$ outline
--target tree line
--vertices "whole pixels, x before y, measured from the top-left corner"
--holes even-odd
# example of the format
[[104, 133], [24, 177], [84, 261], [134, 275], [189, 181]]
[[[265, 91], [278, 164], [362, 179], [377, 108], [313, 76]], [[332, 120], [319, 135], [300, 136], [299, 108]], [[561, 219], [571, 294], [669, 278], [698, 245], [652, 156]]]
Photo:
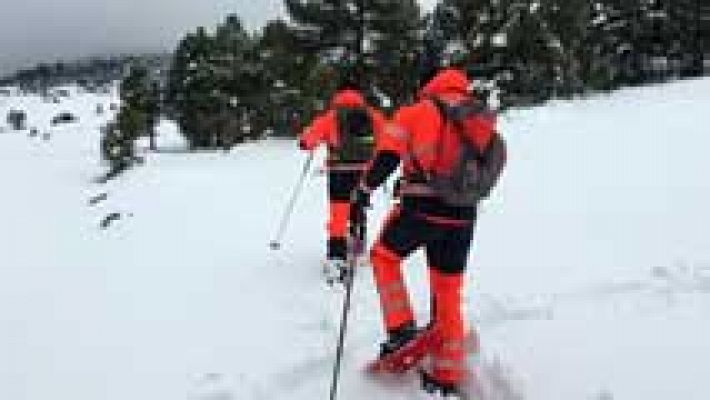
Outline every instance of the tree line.
[[151, 136], [160, 113], [177, 121], [191, 148], [229, 148], [238, 143], [265, 135], [294, 136], [316, 112], [325, 108], [329, 95], [344, 77], [361, 82], [367, 98], [387, 111], [413, 100], [421, 74], [434, 65], [454, 65], [466, 68], [474, 80], [499, 89], [502, 107], [535, 104], [554, 98], [564, 98], [628, 86], [707, 74], [710, 57], [710, 4], [705, 0], [440, 0], [431, 12], [423, 12], [417, 0], [284, 0], [287, 17], [268, 21], [261, 30], [249, 32], [236, 13], [211, 29], [201, 26], [183, 36], [167, 63], [160, 57], [95, 59], [90, 62], [44, 64], [17, 73], [11, 81], [41, 88], [88, 72], [97, 78], [123, 76], [121, 109], [114, 124], [104, 131], [105, 158], [125, 160], [135, 138], [146, 135]]
[[372, 101], [389, 110], [413, 98], [420, 73], [433, 64], [463, 65], [476, 80], [493, 82], [501, 89], [503, 106], [538, 103], [554, 97], [566, 97], [669, 79], [703, 75], [707, 70], [709, 6], [698, 0], [441, 0], [432, 12], [424, 13], [416, 0], [284, 0], [289, 18], [271, 20], [259, 32], [248, 32], [237, 15], [231, 15], [211, 32], [202, 26], [184, 36], [174, 53], [167, 83], [166, 104], [193, 148], [229, 147], [244, 140], [261, 136], [265, 132], [275, 135], [292, 135], [317, 111], [324, 108], [329, 93], [344, 74], [355, 75]]
[[95, 57], [70, 61], [42, 62], [30, 67], [20, 69], [15, 72], [4, 77], [0, 78], [0, 86], [16, 86], [25, 92], [38, 93], [46, 93], [48, 89], [56, 86], [74, 83], [90, 91], [110, 85], [113, 81], [118, 81], [125, 77], [129, 66], [137, 62], [156, 67], [166, 55], [154, 54], [145, 55], [134, 55], [99, 57]]

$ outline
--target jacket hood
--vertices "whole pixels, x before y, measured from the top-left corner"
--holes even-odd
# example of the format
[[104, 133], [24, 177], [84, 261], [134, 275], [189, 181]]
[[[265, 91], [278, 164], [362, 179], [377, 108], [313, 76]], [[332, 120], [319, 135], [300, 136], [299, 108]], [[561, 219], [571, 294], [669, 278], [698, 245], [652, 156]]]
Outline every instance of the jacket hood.
[[336, 93], [331, 101], [331, 107], [356, 106], [365, 106], [366, 102], [363, 95], [357, 91], [350, 89], [345, 89], [347, 90], [340, 91]]
[[470, 83], [469, 79], [463, 71], [456, 69], [445, 69], [435, 75], [424, 87], [421, 91], [421, 96], [427, 96], [449, 94], [467, 94]]

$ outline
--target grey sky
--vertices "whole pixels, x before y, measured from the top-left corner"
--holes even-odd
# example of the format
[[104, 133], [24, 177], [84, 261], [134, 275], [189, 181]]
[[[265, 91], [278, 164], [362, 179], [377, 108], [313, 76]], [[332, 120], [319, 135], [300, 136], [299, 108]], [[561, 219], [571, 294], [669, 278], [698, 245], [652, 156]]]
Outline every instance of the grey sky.
[[[172, 50], [178, 40], [188, 31], [200, 25], [212, 27], [229, 13], [238, 13], [249, 29], [257, 29], [267, 20], [283, 13], [282, 0], [56, 0], [5, 0], [0, 13], [0, 74], [5, 74], [19, 67], [37, 62], [119, 52]], [[437, 0], [419, 0], [429, 8]]]

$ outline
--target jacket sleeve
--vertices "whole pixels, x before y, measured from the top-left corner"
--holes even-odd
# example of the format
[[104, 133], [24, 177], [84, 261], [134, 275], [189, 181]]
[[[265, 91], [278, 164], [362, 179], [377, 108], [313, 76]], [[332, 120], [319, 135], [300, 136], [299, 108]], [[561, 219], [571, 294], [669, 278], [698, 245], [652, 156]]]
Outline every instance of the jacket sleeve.
[[404, 127], [400, 124], [402, 120], [401, 112], [397, 112], [391, 121], [387, 121], [385, 117], [380, 113], [379, 122], [377, 116], [374, 120], [374, 125], [376, 143], [375, 154], [372, 161], [370, 162], [367, 170], [363, 177], [362, 184], [367, 190], [374, 190], [387, 180], [390, 175], [397, 169], [406, 150], [406, 137]]
[[398, 154], [390, 151], [378, 151], [375, 155], [366, 172], [363, 178], [362, 185], [369, 191], [373, 190], [383, 184], [387, 179], [397, 168], [400, 162], [400, 158]]
[[409, 134], [408, 130], [409, 122], [409, 113], [406, 108], [404, 108], [396, 112], [392, 119], [388, 121], [385, 121], [379, 139], [377, 142], [377, 151], [386, 151], [396, 153], [401, 158], [407, 153], [407, 144], [409, 140]]
[[315, 149], [320, 144], [329, 140], [329, 139], [333, 134], [334, 128], [333, 116], [331, 112], [329, 112], [319, 116], [307, 127], [304, 130], [301, 134], [299, 140], [299, 146], [302, 150], [306, 150], [310, 151]]

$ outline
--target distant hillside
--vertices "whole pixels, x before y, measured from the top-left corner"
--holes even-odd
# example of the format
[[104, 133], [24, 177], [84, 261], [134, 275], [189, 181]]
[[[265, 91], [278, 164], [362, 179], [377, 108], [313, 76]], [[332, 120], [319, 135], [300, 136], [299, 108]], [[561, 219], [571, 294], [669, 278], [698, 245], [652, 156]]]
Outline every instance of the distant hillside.
[[86, 58], [71, 61], [43, 62], [29, 68], [20, 69], [13, 73], [0, 78], [0, 86], [14, 85], [30, 91], [41, 91], [47, 88], [72, 82], [101, 84], [120, 79], [123, 77], [128, 65], [137, 62], [156, 69], [161, 69], [169, 60], [169, 55], [161, 54], [142, 54], [140, 55], [124, 55]]

